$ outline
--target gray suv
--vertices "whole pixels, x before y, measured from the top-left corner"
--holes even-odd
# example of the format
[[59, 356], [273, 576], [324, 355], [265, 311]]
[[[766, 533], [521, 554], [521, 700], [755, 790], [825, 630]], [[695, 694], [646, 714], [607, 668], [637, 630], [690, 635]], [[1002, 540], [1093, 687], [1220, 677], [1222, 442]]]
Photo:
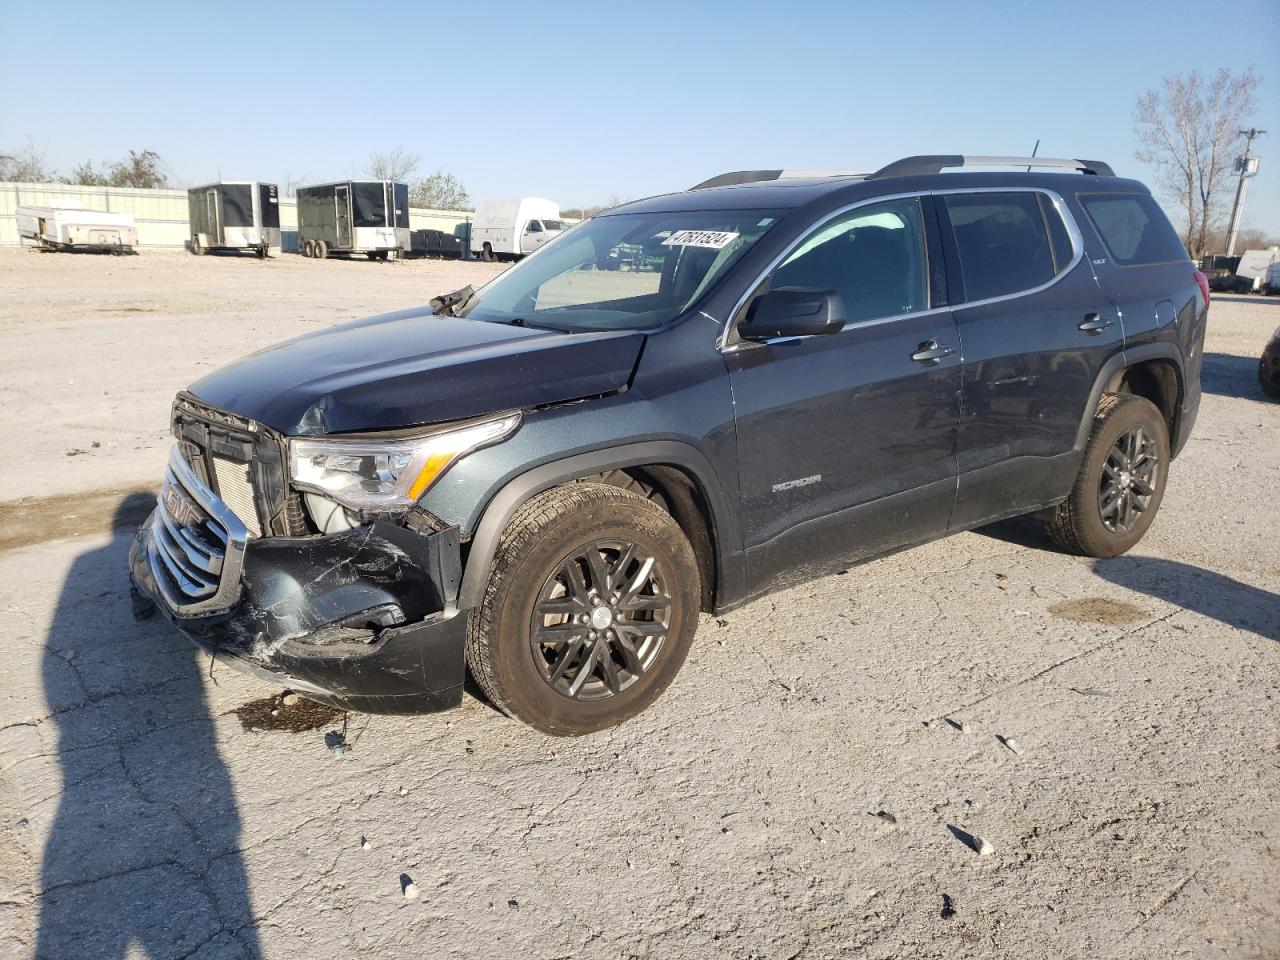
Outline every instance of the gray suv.
[[[130, 558], [139, 614], [157, 608], [215, 657], [320, 701], [368, 712], [424, 712], [457, 706], [467, 670], [497, 707], [549, 734], [580, 734], [616, 724], [646, 707], [669, 685], [689, 652], [700, 612], [724, 613], [765, 594], [906, 547], [1017, 515], [1040, 516], [1062, 549], [1103, 558], [1129, 550], [1154, 522], [1170, 468], [1195, 422], [1209, 290], [1149, 190], [1097, 161], [929, 156], [900, 160], [870, 175], [803, 177], [772, 170], [729, 174], [682, 192], [628, 204], [579, 224], [476, 292], [468, 287], [421, 307], [336, 326], [253, 354], [191, 385], [173, 404], [174, 447], [156, 510], [139, 532]], [[1037, 172], [974, 172], [973, 167], [1017, 165]]]

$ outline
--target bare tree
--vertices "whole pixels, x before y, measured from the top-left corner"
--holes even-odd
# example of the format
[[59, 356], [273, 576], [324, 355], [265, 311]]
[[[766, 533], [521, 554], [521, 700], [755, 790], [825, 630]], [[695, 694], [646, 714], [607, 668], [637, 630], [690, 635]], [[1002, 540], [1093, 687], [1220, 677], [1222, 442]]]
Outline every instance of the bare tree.
[[400, 146], [388, 152], [374, 152], [370, 154], [367, 170], [371, 178], [379, 180], [406, 181], [416, 170], [421, 159], [419, 155], [407, 152]]
[[48, 165], [45, 151], [35, 146], [33, 141], [28, 137], [26, 146], [12, 154], [0, 154], [0, 181], [6, 181], [36, 183], [53, 182], [56, 174]]
[[165, 163], [155, 151], [144, 149], [140, 151], [130, 150], [127, 158], [99, 168], [95, 167], [92, 160], [82, 162], [75, 167], [70, 174], [60, 178], [60, 182], [77, 185], [146, 188], [163, 188], [169, 186], [169, 180], [163, 169]]
[[471, 210], [471, 204], [468, 192], [465, 187], [457, 177], [441, 169], [430, 176], [414, 182], [410, 188], [410, 206], [422, 208], [450, 210]]
[[1163, 188], [1178, 199], [1187, 220], [1184, 242], [1193, 259], [1205, 255], [1211, 227], [1221, 215], [1224, 185], [1229, 185], [1231, 166], [1240, 148], [1245, 117], [1256, 109], [1256, 92], [1263, 79], [1251, 66], [1238, 76], [1223, 68], [1208, 80], [1194, 71], [1164, 76], [1159, 89], [1145, 91], [1138, 99], [1134, 114], [1135, 132], [1141, 145], [1135, 157], [1158, 168]]

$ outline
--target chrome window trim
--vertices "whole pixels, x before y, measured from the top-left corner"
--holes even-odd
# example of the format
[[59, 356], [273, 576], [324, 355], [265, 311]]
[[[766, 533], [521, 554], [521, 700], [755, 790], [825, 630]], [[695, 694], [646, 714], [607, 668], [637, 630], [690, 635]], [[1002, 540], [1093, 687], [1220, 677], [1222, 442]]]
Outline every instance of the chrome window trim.
[[730, 344], [729, 338], [735, 319], [765, 279], [773, 273], [785, 258], [813, 233], [852, 210], [874, 204], [904, 199], [963, 194], [1000, 193], [1038, 193], [1046, 196], [1062, 219], [1073, 247], [1073, 255], [1068, 265], [1046, 282], [1035, 287], [1009, 294], [930, 309], [849, 323], [841, 331], [849, 330], [948, 311], [953, 311], [1002, 302], [1039, 293], [1053, 286], [1075, 269], [1084, 257], [1084, 242], [1079, 227], [1060, 194], [1047, 188], [1014, 186], [1010, 187], [986, 187], [950, 188], [883, 195], [854, 202], [832, 212], [794, 240], [758, 274], [730, 312], [716, 343], [717, 351], [734, 352], [747, 343], [775, 344], [810, 338], [808, 336], [779, 338], [762, 341], [740, 341]]

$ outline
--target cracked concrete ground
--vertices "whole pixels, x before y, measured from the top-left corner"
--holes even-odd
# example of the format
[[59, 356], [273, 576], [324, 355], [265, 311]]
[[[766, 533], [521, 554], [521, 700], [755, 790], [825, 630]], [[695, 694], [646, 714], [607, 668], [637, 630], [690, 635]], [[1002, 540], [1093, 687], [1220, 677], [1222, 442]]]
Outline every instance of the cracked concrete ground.
[[[1035, 523], [1017, 522], [947, 540], [777, 594], [718, 620], [706, 616], [684, 672], [650, 711], [618, 729], [579, 740], [547, 740], [469, 697], [460, 712], [416, 718], [350, 716], [346, 757], [325, 749], [325, 728], [303, 733], [246, 732], [232, 712], [271, 688], [208, 663], [161, 621], [132, 622], [123, 571], [129, 536], [100, 515], [45, 527], [52, 513], [3, 511], [19, 533], [0, 555], [0, 947], [0, 958], [533, 957], [1273, 957], [1280, 953], [1280, 516], [1280, 405], [1263, 400], [1253, 376], [1257, 353], [1280, 320], [1280, 301], [1221, 298], [1212, 306], [1200, 422], [1173, 475], [1155, 528], [1131, 555], [1102, 563], [1055, 553]], [[0, 451], [9, 498], [62, 492], [148, 485], [164, 451], [93, 447], [101, 475], [71, 459], [73, 478], [51, 476], [81, 437], [163, 434], [169, 394], [212, 355], [213, 320], [182, 326], [208, 260], [163, 262], [164, 279], [131, 294], [150, 308], [147, 343], [131, 361], [128, 324], [77, 319], [93, 289], [95, 260], [0, 260], [6, 302], [3, 428], [44, 434], [27, 456], [9, 433]], [[297, 263], [244, 282], [239, 312], [222, 329], [239, 352], [305, 322], [344, 319], [396, 286], [401, 304], [425, 301], [472, 265], [313, 264], [297, 319], [268, 323], [284, 291], [258, 277], [296, 279]], [[129, 398], [73, 417], [65, 395], [19, 410], [49, 385], [49, 340], [34, 329], [37, 308], [46, 311], [71, 377]], [[219, 278], [274, 267], [214, 260]], [[985, 837], [994, 852], [980, 857], [956, 835]], [[419, 888], [417, 900], [402, 896], [402, 874]]]

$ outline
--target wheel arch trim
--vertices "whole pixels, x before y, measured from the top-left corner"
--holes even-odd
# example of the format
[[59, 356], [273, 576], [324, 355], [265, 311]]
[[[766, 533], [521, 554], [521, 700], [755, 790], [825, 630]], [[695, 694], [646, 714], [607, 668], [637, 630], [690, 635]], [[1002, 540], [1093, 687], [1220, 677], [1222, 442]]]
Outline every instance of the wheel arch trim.
[[611, 469], [666, 464], [688, 471], [706, 498], [717, 583], [714, 593], [721, 601], [732, 580], [730, 555], [735, 552], [736, 536], [731, 512], [712, 466], [704, 454], [691, 444], [679, 441], [659, 441], [639, 442], [582, 453], [536, 467], [510, 480], [488, 501], [472, 538], [458, 597], [458, 608], [469, 609], [480, 605], [501, 537], [515, 513], [528, 499], [552, 487]]
[[[1084, 416], [1079, 426], [1075, 446], [1076, 452], [1082, 452], [1087, 444], [1101, 398], [1113, 384], [1118, 383], [1125, 370], [1141, 363], [1153, 360], [1165, 360], [1171, 362], [1175, 368], [1178, 379], [1180, 396], [1185, 397], [1185, 372], [1182, 355], [1174, 344], [1164, 342], [1147, 344], [1119, 351], [1104, 363], [1095, 379]], [[1181, 411], [1176, 410], [1174, 418], [1180, 417]], [[1172, 446], [1174, 438], [1171, 434], [1170, 441]]]

